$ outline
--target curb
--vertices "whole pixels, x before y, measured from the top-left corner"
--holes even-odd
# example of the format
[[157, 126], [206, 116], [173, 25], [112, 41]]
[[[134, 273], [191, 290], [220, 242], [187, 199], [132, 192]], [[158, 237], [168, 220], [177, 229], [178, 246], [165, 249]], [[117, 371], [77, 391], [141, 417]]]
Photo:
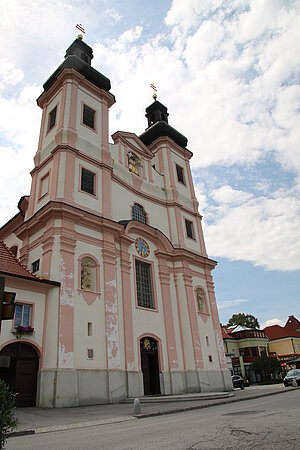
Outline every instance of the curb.
[[222, 401], [218, 401], [214, 403], [210, 403], [199, 405], [190, 406], [182, 408], [177, 408], [172, 410], [156, 411], [158, 412], [147, 413], [136, 415], [133, 414], [133, 417], [140, 419], [157, 416], [170, 414], [183, 412], [207, 408], [214, 406], [220, 406], [226, 404], [239, 402], [243, 401], [252, 400], [257, 398], [266, 397], [274, 395], [287, 393], [297, 389], [297, 387], [292, 388], [287, 391], [273, 392], [266, 393], [259, 395], [255, 395], [255, 394], [245, 398], [228, 398]]
[[115, 418], [104, 419], [85, 422], [68, 424], [66, 425], [62, 425], [43, 427], [27, 430], [14, 431], [10, 433], [8, 437], [16, 437], [35, 434], [39, 434], [53, 432], [69, 430], [74, 429], [85, 428], [95, 426], [117, 423], [135, 420], [135, 418], [132, 414], [132, 416], [127, 416]]
[[209, 403], [178, 408], [170, 410], [159, 411], [141, 414], [137, 415], [133, 414], [132, 415], [115, 418], [104, 419], [71, 424], [54, 426], [42, 427], [33, 429], [14, 431], [9, 434], [8, 438], [15, 437], [52, 432], [63, 431], [72, 429], [76, 429], [122, 422], [130, 421], [164, 415], [190, 411], [200, 409], [208, 408], [214, 406], [218, 406], [230, 403], [240, 402], [254, 399], [264, 397], [287, 393], [298, 389], [298, 387], [291, 387], [289, 390], [276, 392], [268, 392], [260, 395], [256, 394], [243, 398], [232, 398], [228, 397], [223, 400], [217, 401], [213, 403]]

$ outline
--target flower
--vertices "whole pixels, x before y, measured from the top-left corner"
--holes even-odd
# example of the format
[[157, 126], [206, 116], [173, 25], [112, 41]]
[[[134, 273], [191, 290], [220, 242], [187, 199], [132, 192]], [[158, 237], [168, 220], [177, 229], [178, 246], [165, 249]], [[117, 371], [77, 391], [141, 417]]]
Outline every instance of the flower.
[[16, 333], [16, 337], [19, 338], [20, 338], [22, 334], [29, 334], [33, 333], [34, 329], [33, 327], [29, 326], [19, 326], [15, 328]]

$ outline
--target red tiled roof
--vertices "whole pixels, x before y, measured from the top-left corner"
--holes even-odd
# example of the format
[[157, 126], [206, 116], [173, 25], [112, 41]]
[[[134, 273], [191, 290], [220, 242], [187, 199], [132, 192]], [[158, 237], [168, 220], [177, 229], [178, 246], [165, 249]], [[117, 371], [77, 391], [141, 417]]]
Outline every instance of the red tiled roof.
[[222, 334], [223, 341], [225, 339], [234, 339], [233, 337], [228, 334], [225, 327], [223, 326], [221, 326]]
[[275, 325], [267, 327], [263, 330], [269, 339], [270, 340], [274, 340], [283, 338], [294, 337], [299, 337], [300, 339], [300, 331], [297, 331], [298, 328], [300, 328], [300, 324], [298, 320], [293, 316], [289, 316], [289, 318], [287, 322], [284, 327], [278, 326], [280, 325]]
[[288, 319], [286, 323], [284, 328], [287, 330], [296, 331], [300, 331], [300, 323], [292, 314]]
[[30, 278], [34, 280], [41, 280], [41, 278], [35, 275], [28, 269], [23, 265], [20, 262], [13, 254], [2, 240], [0, 240], [0, 273], [14, 276]]
[[284, 328], [278, 325], [274, 325], [266, 327], [264, 330], [263, 330], [269, 339], [270, 340], [280, 339], [281, 338], [288, 337], [288, 334]]

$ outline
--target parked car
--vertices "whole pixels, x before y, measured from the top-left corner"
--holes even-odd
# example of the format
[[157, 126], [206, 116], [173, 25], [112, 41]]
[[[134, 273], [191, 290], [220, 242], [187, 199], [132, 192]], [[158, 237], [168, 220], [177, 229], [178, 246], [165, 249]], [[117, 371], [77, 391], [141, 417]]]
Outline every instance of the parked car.
[[295, 369], [288, 371], [283, 381], [285, 387], [292, 386], [293, 384], [293, 380], [296, 380], [297, 385], [300, 386], [300, 370], [298, 369]]
[[235, 388], [239, 388], [244, 389], [245, 385], [244, 379], [241, 376], [237, 375], [232, 375], [232, 379], [233, 387]]

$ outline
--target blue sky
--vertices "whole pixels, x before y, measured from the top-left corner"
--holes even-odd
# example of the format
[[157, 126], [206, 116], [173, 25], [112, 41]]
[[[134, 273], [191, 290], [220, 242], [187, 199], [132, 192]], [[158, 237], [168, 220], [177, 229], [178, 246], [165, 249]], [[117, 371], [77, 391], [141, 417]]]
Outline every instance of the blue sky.
[[42, 91], [42, 85], [62, 60], [67, 48], [76, 36], [75, 23], [82, 23], [86, 30], [85, 40], [94, 50], [93, 66], [109, 78], [117, 101], [110, 111], [110, 133], [121, 130], [141, 133], [146, 127], [145, 108], [152, 102], [150, 84], [156, 82], [159, 100], [168, 107], [170, 124], [189, 138], [188, 147], [193, 153], [192, 168], [209, 256], [218, 261], [214, 276], [220, 319], [225, 324], [233, 313], [244, 312], [257, 316], [260, 323], [283, 323], [291, 313], [300, 319], [300, 83], [300, 2], [296, 0], [158, 0], [150, 1], [109, 0], [1, 0], [0, 5], [2, 40], [0, 60], [0, 149], [1, 155], [0, 178], [1, 209], [0, 224], [4, 223], [16, 213], [19, 198], [30, 191], [30, 173], [37, 145], [41, 113], [35, 101]]

